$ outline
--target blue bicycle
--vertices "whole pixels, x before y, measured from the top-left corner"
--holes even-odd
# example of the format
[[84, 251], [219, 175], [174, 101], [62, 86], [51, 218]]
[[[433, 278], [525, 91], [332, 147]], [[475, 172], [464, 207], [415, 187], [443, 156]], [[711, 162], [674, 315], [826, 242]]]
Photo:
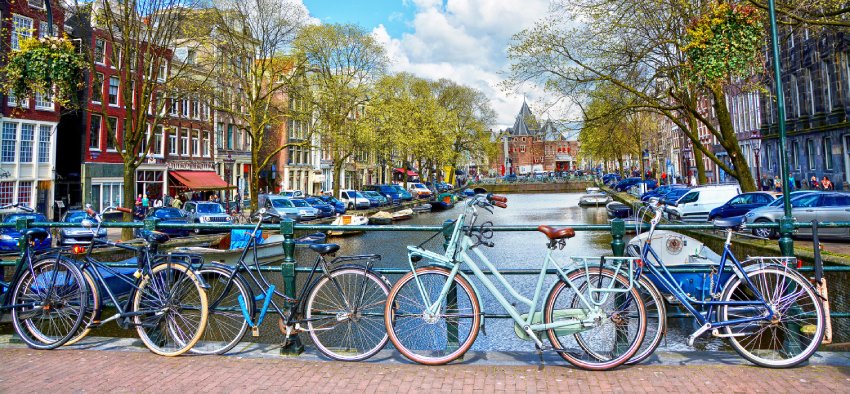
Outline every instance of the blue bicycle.
[[[754, 364], [765, 367], [778, 368], [793, 367], [805, 361], [814, 354], [823, 339], [826, 323], [826, 316], [821, 296], [809, 280], [792, 268], [796, 261], [795, 257], [752, 257], [740, 262], [731, 251], [731, 238], [733, 233], [744, 228], [742, 218], [714, 220], [715, 227], [726, 231], [726, 239], [719, 263], [711, 275], [712, 281], [709, 294], [703, 299], [698, 299], [685, 291], [652, 247], [652, 236], [663, 212], [656, 206], [651, 206], [655, 213], [646, 241], [641, 248], [642, 263], [635, 276], [644, 275], [650, 279], [649, 286], [656, 286], [677, 299], [685, 309], [697, 319], [701, 327], [688, 337], [688, 343], [692, 346], [696, 338], [708, 332], [717, 337], [726, 338], [735, 351]], [[642, 347], [655, 350], [663, 336], [657, 335]], [[722, 275], [730, 267], [732, 272], [725, 281], [721, 281]], [[664, 328], [664, 316], [659, 316], [657, 323]]]

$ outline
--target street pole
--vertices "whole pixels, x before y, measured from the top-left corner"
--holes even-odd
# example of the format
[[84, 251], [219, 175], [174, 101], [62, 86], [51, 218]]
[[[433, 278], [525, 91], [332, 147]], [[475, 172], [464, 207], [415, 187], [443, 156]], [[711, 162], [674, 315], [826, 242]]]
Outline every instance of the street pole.
[[780, 54], [779, 50], [776, 18], [775, 11], [775, 0], [768, 0], [773, 59], [773, 64], [778, 115], [779, 147], [779, 161], [781, 173], [781, 178], [783, 194], [784, 216], [781, 218], [779, 230], [781, 236], [779, 240], [779, 245], [781, 252], [784, 256], [793, 256], [793, 241], [791, 237], [793, 230], [793, 219], [791, 215], [791, 209], [789, 187], [789, 171], [787, 159], [785, 156], [786, 148], [785, 108], [784, 97], [781, 78], [781, 72], [779, 58]]

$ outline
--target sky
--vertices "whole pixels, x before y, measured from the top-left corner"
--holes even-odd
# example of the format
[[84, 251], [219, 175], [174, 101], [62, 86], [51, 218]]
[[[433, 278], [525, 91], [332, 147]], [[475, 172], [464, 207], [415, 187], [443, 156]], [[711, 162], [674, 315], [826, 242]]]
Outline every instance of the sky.
[[548, 11], [550, 0], [302, 0], [312, 17], [324, 23], [354, 23], [370, 30], [376, 39], [384, 45], [391, 61], [390, 70], [396, 72], [405, 71], [429, 79], [449, 78], [459, 83], [479, 89], [489, 97], [497, 116], [496, 124], [492, 125], [494, 129], [503, 129], [512, 125], [525, 97], [537, 117], [558, 119], [562, 115], [557, 113], [541, 114], [540, 105], [545, 99], [540, 90], [530, 86], [519, 92], [505, 92], [498, 84], [506, 78], [510, 66], [506, 56], [511, 36], [522, 29], [530, 27]]

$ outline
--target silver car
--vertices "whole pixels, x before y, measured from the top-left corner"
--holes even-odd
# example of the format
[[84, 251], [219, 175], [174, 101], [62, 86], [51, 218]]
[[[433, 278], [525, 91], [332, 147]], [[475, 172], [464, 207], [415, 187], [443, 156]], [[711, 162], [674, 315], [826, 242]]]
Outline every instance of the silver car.
[[[797, 222], [808, 223], [814, 220], [825, 222], [850, 221], [850, 193], [842, 192], [815, 192], [795, 196], [791, 199], [792, 211], [792, 216]], [[784, 216], [784, 209], [782, 203], [759, 208], [748, 212], [745, 216], [747, 223], [762, 223], [777, 222]], [[850, 231], [846, 228], [823, 228], [819, 230], [819, 236], [837, 237], [846, 239], [850, 238]], [[753, 229], [754, 235], [766, 238], [775, 238], [777, 234], [777, 229]], [[811, 228], [800, 228], [796, 233], [802, 235], [811, 235]]]
[[261, 206], [281, 217], [289, 218], [298, 221], [312, 220], [317, 218], [318, 214], [318, 210], [302, 199], [294, 199], [272, 195], [267, 195], [260, 200], [265, 200]]
[[[183, 209], [186, 213], [187, 216], [192, 223], [212, 223], [231, 224], [232, 218], [227, 213], [221, 204], [213, 202], [186, 202], [183, 207]], [[197, 234], [204, 231], [195, 227], [194, 232]]]
[[[64, 227], [59, 229], [58, 241], [58, 245], [62, 246], [67, 245], [86, 245], [90, 244], [93, 238], [93, 230], [82, 226], [78, 227]], [[85, 218], [94, 221], [85, 211], [79, 210], [72, 210], [64, 214], [61, 221], [65, 223], [73, 223], [80, 224]], [[107, 228], [101, 228], [98, 232], [98, 238], [107, 238]]]

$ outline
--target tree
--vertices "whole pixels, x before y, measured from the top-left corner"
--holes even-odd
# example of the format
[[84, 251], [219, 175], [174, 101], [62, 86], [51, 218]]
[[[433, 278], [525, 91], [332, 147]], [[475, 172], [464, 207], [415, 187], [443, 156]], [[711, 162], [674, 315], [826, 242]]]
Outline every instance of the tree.
[[314, 132], [320, 136], [322, 147], [330, 156], [333, 169], [333, 194], [339, 196], [340, 179], [344, 164], [358, 149], [368, 148], [367, 132], [364, 128], [364, 113], [375, 81], [384, 73], [387, 61], [383, 47], [360, 26], [332, 24], [307, 26], [299, 32], [293, 43], [294, 55], [306, 68], [305, 87], [302, 94], [308, 111], [314, 118]]
[[494, 123], [496, 116], [489, 100], [483, 92], [468, 86], [458, 84], [446, 79], [441, 79], [436, 83], [437, 99], [439, 105], [445, 109], [447, 118], [445, 122], [446, 126], [447, 139], [451, 144], [447, 163], [454, 168], [460, 165], [460, 161], [464, 154], [480, 161], [485, 160], [494, 154], [494, 147], [490, 142], [490, 133], [488, 126]]

